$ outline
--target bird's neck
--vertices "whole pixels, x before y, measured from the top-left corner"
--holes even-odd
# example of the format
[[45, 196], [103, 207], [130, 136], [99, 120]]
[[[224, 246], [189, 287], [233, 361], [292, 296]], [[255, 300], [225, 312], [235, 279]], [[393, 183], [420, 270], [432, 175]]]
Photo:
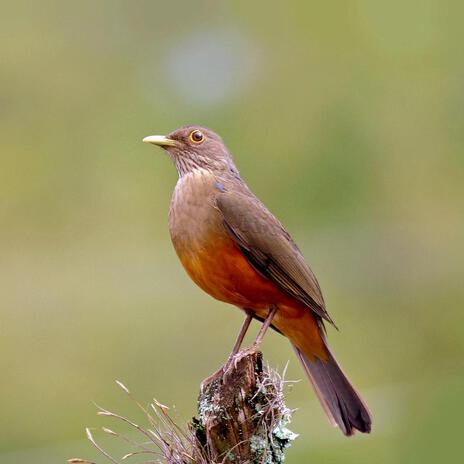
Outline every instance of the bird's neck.
[[176, 160], [175, 164], [180, 180], [186, 176], [198, 174], [198, 173], [207, 171], [213, 176], [219, 178], [233, 178], [238, 180], [240, 179], [240, 175], [237, 169], [233, 163], [229, 164], [219, 165], [218, 164], [212, 165], [208, 165], [192, 162], [192, 160], [183, 160], [179, 159], [181, 160]]
[[191, 158], [187, 157], [176, 156], [173, 159], [179, 178], [181, 178], [190, 173], [192, 173], [202, 168], [199, 163], [195, 160]]
[[240, 179], [239, 171], [231, 159], [211, 162], [205, 162], [191, 158], [183, 157], [175, 157], [173, 160], [180, 179], [187, 175], [202, 171], [207, 171], [216, 177], [226, 177], [224, 178], [232, 177], [238, 179]]

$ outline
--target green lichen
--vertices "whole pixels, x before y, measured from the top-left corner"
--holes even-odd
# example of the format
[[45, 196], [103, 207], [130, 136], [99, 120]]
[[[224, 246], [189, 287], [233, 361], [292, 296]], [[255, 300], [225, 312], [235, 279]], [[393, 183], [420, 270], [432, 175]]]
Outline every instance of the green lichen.
[[278, 421], [272, 432], [272, 440], [274, 444], [273, 450], [274, 456], [274, 463], [280, 464], [284, 462], [285, 458], [284, 453], [286, 449], [290, 447], [292, 443], [299, 435], [290, 430], [287, 426], [291, 421], [291, 410], [286, 409], [281, 417]]
[[260, 436], [255, 436], [255, 435], [250, 437], [250, 448], [252, 452], [253, 453], [262, 455], [265, 450], [266, 450], [267, 446], [267, 440], [266, 440]]
[[206, 422], [207, 417], [213, 414], [218, 417], [222, 417], [225, 412], [217, 403], [215, 405], [214, 403], [209, 395], [204, 395], [198, 403], [198, 409], [200, 422], [204, 425]]
[[264, 439], [263, 436], [255, 435], [250, 437], [249, 444], [250, 442], [250, 449], [253, 456], [252, 459], [252, 464], [261, 464], [259, 463], [268, 464], [272, 464], [272, 460], [271, 462], [268, 458], [273, 456], [269, 453], [268, 444], [268, 440]]
[[284, 448], [288, 448], [291, 444], [295, 439], [299, 436], [286, 427], [290, 423], [291, 419], [290, 414], [285, 414], [278, 422], [272, 432], [273, 436], [281, 443]]
[[290, 421], [290, 416], [286, 416], [285, 418], [280, 419], [276, 427], [273, 429], [270, 440], [259, 435], [255, 435], [250, 438], [250, 449], [253, 455], [252, 464], [282, 464], [285, 460], [285, 451], [298, 436], [286, 427]]
[[[268, 367], [263, 370], [257, 371], [256, 386], [255, 390], [245, 399], [255, 412], [251, 419], [252, 423], [248, 426], [254, 433], [249, 439], [250, 464], [283, 464], [285, 460], [285, 452], [298, 436], [287, 427], [291, 421], [293, 411], [286, 407], [283, 393], [285, 382], [281, 376]], [[205, 423], [212, 415], [220, 422], [228, 419], [228, 410], [218, 405], [215, 397], [216, 391], [214, 384], [211, 384], [201, 396], [198, 403], [199, 418], [194, 426], [195, 434], [204, 448], [208, 447], [205, 430]], [[229, 447], [229, 451], [225, 455], [224, 462], [236, 463], [241, 459], [231, 451], [236, 451]], [[234, 403], [232, 414], [239, 415], [238, 405]], [[220, 429], [216, 433], [218, 440], [225, 440]], [[227, 449], [227, 443], [223, 442], [224, 448]]]

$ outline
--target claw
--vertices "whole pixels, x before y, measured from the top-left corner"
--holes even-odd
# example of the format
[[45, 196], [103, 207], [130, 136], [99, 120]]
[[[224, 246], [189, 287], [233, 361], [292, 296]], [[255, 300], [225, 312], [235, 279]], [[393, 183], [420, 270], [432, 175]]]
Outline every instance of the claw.
[[234, 368], [237, 369], [237, 366], [240, 361], [245, 357], [252, 354], [256, 353], [259, 349], [259, 345], [255, 343], [252, 344], [252, 345], [247, 348], [244, 349], [237, 353], [233, 358]]
[[230, 356], [224, 365], [211, 375], [202, 381], [200, 385], [200, 390], [203, 394], [207, 386], [213, 382], [218, 380], [222, 381], [232, 367], [236, 370], [240, 361], [245, 357], [252, 354], [256, 353], [260, 347], [258, 343], [254, 343], [250, 346], [240, 351], [234, 355]]

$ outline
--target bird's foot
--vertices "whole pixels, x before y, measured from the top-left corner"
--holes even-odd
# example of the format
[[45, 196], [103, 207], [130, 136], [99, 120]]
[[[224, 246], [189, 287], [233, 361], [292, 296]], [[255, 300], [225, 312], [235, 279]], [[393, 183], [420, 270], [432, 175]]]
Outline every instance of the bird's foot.
[[233, 366], [234, 369], [237, 369], [238, 363], [244, 358], [250, 355], [254, 354], [258, 352], [260, 348], [260, 344], [253, 343], [252, 345], [240, 351], [234, 355], [230, 358], [229, 359], [225, 366], [224, 375], [226, 374], [229, 369]]
[[226, 366], [222, 366], [222, 367], [202, 381], [200, 385], [200, 390], [202, 394], [205, 390], [206, 390], [207, 386], [214, 382], [215, 382], [222, 379], [224, 375], [224, 367]]
[[228, 374], [231, 369], [236, 370], [239, 362], [244, 358], [250, 355], [254, 354], [259, 351], [260, 345], [254, 342], [252, 345], [230, 356], [224, 365], [211, 375], [202, 381], [200, 385], [200, 391], [203, 393], [209, 384], [218, 381], [223, 381], [224, 377]]

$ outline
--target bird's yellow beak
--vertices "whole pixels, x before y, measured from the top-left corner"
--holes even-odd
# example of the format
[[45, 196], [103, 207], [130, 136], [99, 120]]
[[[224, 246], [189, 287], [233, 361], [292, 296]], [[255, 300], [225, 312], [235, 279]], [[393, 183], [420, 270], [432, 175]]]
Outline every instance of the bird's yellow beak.
[[162, 147], [174, 146], [176, 145], [176, 141], [168, 138], [169, 137], [159, 135], [155, 135], [153, 136], [148, 136], [143, 139], [143, 142], [146, 143], [153, 144]]

